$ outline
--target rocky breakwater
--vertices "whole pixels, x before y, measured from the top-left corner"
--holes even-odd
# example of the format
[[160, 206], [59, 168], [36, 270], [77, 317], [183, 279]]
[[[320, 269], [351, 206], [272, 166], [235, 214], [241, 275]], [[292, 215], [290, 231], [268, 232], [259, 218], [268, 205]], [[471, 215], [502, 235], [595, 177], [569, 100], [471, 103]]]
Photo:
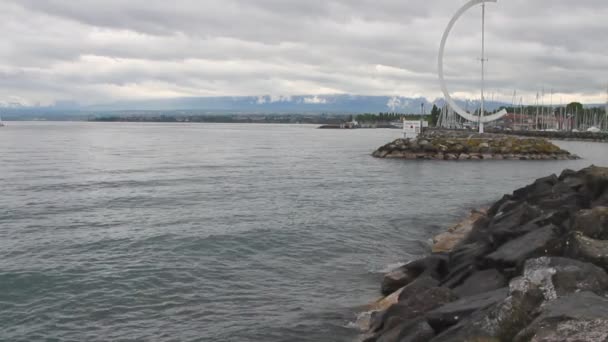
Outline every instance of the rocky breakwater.
[[608, 168], [590, 167], [577, 172], [565, 169], [560, 176], [552, 175], [541, 179], [502, 198], [484, 213], [477, 212], [469, 230], [457, 243], [453, 244], [454, 234], [436, 238], [435, 243], [440, 245], [446, 238], [451, 240], [429, 256], [409, 263], [387, 274], [383, 280], [381, 291], [386, 297], [371, 317], [364, 342], [430, 341], [435, 342], [455, 341], [608, 341], [608, 205]]
[[377, 149], [372, 155], [378, 158], [391, 158], [413, 160], [537, 160], [559, 160], [578, 159], [579, 157], [561, 149], [546, 139], [540, 138], [528, 138], [511, 136], [500, 134], [472, 134], [468, 132], [440, 131], [430, 131], [424, 133], [417, 139], [398, 139]]
[[578, 141], [601, 142], [608, 142], [608, 133], [604, 132], [581, 132], [559, 131], [497, 131], [489, 130], [490, 132], [494, 132], [503, 134], [523, 136], [530, 137], [541, 137], [556, 140]]

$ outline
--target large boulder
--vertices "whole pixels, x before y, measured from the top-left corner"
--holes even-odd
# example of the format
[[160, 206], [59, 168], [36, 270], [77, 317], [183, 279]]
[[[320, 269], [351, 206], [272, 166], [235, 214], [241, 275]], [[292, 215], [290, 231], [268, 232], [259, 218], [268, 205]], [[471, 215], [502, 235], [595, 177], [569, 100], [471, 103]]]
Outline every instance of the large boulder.
[[513, 238], [526, 232], [519, 228], [526, 223], [542, 215], [542, 212], [536, 207], [524, 202], [507, 201], [498, 209], [498, 213], [486, 225], [476, 224], [473, 230], [466, 239], [467, 242], [482, 241], [495, 245], [499, 245], [506, 241], [505, 238]]
[[426, 316], [429, 323], [434, 329], [435, 331], [440, 332], [458, 323], [474, 312], [485, 309], [504, 300], [508, 295], [508, 288], [504, 288], [493, 291], [477, 294], [473, 296], [462, 298], [459, 300], [449, 303], [429, 312]]
[[559, 210], [566, 209], [575, 212], [581, 209], [588, 208], [591, 204], [591, 196], [587, 193], [570, 192], [568, 193], [556, 194], [550, 197], [547, 197], [536, 200], [536, 205], [540, 208], [544, 210]]
[[579, 232], [575, 232], [570, 235], [567, 242], [568, 248], [568, 255], [571, 257], [588, 261], [608, 271], [608, 240], [596, 240], [585, 236]]
[[426, 342], [433, 338], [435, 334], [434, 331], [426, 321], [426, 319], [420, 318], [419, 319], [409, 320], [400, 322], [390, 329], [382, 334], [375, 335], [365, 340], [364, 342]]
[[599, 296], [590, 292], [577, 292], [565, 297], [559, 298], [543, 306], [540, 315], [527, 327], [516, 336], [514, 340], [516, 342], [532, 341], [539, 342], [578, 341], [606, 341], [608, 338], [608, 299]]
[[550, 301], [562, 296], [566, 296], [572, 293], [583, 291], [590, 291], [600, 295], [608, 294], [608, 274], [602, 269], [592, 264], [562, 257], [540, 257], [542, 258], [531, 259], [525, 262], [522, 276], [513, 279], [509, 284], [511, 292], [527, 293], [531, 290], [541, 290], [546, 301]]
[[535, 317], [535, 312], [538, 306], [542, 301], [542, 295], [537, 292], [529, 292], [525, 294], [519, 293], [512, 293], [502, 301], [475, 312], [455, 325], [441, 333], [435, 338], [430, 341], [435, 342], [447, 342], [480, 341], [488, 342], [511, 341], [520, 331], [531, 323]]
[[460, 243], [471, 231], [478, 220], [486, 217], [485, 211], [481, 210], [479, 211], [472, 211], [470, 216], [464, 220], [451, 227], [445, 232], [434, 237], [432, 251], [435, 252], [448, 252], [454, 249], [454, 247]]
[[432, 276], [439, 279], [446, 272], [447, 256], [439, 254], [434, 254], [427, 257], [413, 261], [392, 271], [385, 275], [381, 287], [381, 291], [383, 295], [389, 295], [394, 292], [407, 285], [423, 274]]
[[454, 292], [460, 297], [466, 297], [503, 288], [508, 285], [508, 282], [504, 275], [495, 269], [490, 269], [486, 270], [480, 271], [474, 273], [469, 277], [460, 285], [454, 288]]
[[489, 244], [481, 242], [468, 243], [470, 244], [461, 245], [449, 253], [449, 257], [448, 268], [449, 272], [446, 276], [442, 278], [442, 285], [451, 288], [458, 286], [468, 277], [477, 270], [476, 266], [479, 260], [480, 260], [491, 250], [491, 246]]
[[544, 227], [536, 229], [516, 239], [510, 241], [501, 246], [494, 252], [485, 257], [486, 264], [496, 267], [505, 268], [521, 266], [527, 259], [547, 255], [552, 255], [561, 254], [562, 246], [559, 236], [559, 229], [553, 225], [549, 225]]
[[516, 200], [529, 200], [551, 195], [553, 187], [559, 181], [558, 177], [554, 174], [543, 178], [538, 179], [533, 183], [525, 187], [518, 189], [513, 192], [513, 198]]
[[578, 172], [584, 177], [587, 189], [591, 194], [594, 199], [602, 195], [604, 191], [608, 189], [608, 168], [602, 167], [591, 166]]
[[574, 219], [573, 230], [582, 232], [582, 233], [591, 238], [597, 239], [608, 240], [608, 207], [596, 207], [591, 209], [578, 211]]
[[406, 286], [399, 292], [398, 301], [402, 301], [425, 292], [430, 289], [439, 286], [439, 280], [429, 275], [422, 275], [414, 281]]
[[379, 316], [375, 321], [372, 326], [373, 331], [377, 331], [386, 332], [402, 322], [420, 317], [427, 312], [459, 298], [449, 289], [442, 287], [435, 287], [413, 296], [404, 299], [393, 305], [383, 312]]
[[428, 275], [422, 275], [417, 278], [406, 286], [400, 289], [380, 300], [372, 304], [367, 310], [374, 312], [367, 323], [361, 324], [362, 328], [372, 331], [376, 331], [383, 325], [383, 315], [386, 310], [393, 305], [398, 303], [398, 302], [423, 293], [430, 289], [438, 286], [440, 281]]

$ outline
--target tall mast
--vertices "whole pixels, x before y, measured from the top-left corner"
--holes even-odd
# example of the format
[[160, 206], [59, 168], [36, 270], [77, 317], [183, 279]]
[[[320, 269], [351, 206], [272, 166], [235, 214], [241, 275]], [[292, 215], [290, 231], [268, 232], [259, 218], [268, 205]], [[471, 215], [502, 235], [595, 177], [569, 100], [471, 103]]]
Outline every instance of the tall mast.
[[605, 128], [607, 132], [608, 130], [608, 84], [607, 86], [607, 91], [606, 95], [607, 95], [606, 99], [605, 114]]
[[482, 121], [482, 117], [484, 114], [484, 106], [485, 102], [484, 97], [485, 75], [484, 76], [485, 68], [485, 3], [482, 3], [482, 40], [481, 63], [481, 106], [479, 116], [479, 133], [484, 133], [484, 126]]
[[536, 99], [536, 111], [535, 126], [535, 130], [538, 130], [539, 128], [539, 94], [537, 90]]
[[[551, 88], [550, 105], [550, 111], [548, 114], [548, 119], [549, 123], [554, 123], [555, 115], [553, 107], [553, 88]], [[552, 129], [555, 127], [551, 127]]]

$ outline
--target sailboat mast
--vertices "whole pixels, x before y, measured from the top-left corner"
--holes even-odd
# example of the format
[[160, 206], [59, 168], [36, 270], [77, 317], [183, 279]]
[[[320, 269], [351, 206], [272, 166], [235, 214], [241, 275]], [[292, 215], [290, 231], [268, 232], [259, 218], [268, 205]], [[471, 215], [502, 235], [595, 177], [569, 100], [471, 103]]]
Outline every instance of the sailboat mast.
[[608, 84], [607, 86], [606, 98], [605, 113], [605, 130], [608, 131]]
[[482, 35], [481, 68], [481, 106], [479, 116], [479, 134], [484, 133], [484, 128], [482, 120], [482, 116], [484, 115], [484, 97], [485, 75], [485, 17], [485, 3], [482, 3]]

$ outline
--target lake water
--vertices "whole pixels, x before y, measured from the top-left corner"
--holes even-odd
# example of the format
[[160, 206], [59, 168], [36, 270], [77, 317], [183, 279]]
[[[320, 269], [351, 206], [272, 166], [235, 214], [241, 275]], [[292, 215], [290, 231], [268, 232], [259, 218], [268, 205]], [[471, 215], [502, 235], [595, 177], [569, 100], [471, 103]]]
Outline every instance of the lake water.
[[351, 341], [358, 332], [350, 326], [361, 306], [378, 296], [381, 276], [391, 265], [425, 254], [427, 239], [467, 214], [468, 210], [485, 205], [539, 177], [568, 168], [578, 169], [593, 164], [608, 165], [608, 144], [565, 142], [558, 144], [586, 158], [578, 161], [419, 162], [373, 159], [370, 152], [401, 134], [398, 130], [321, 130], [305, 125], [79, 123], [43, 123], [11, 122], [0, 130], [0, 341], [96, 341], [119, 340], [196, 341]]

